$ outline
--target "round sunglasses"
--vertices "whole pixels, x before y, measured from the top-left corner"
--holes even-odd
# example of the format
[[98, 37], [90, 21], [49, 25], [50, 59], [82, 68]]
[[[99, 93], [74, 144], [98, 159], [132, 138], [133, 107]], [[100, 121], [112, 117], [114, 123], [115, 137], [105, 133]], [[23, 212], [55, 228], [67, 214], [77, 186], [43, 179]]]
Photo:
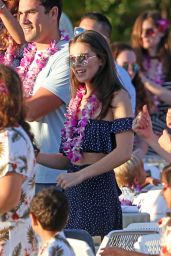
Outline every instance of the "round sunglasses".
[[97, 55], [89, 56], [86, 54], [81, 54], [77, 56], [70, 55], [69, 58], [69, 63], [71, 67], [78, 65], [84, 66], [88, 65], [90, 59], [95, 58], [93, 57], [97, 57], [95, 56]]
[[145, 36], [148, 37], [152, 36], [156, 34], [155, 28], [148, 28], [146, 29], [142, 29], [142, 34], [143, 32]]
[[127, 72], [130, 66], [131, 66], [133, 72], [136, 74], [139, 70], [140, 69], [138, 64], [136, 63], [131, 64], [127, 63], [125, 63], [125, 65], [124, 63], [122, 67], [123, 67]]

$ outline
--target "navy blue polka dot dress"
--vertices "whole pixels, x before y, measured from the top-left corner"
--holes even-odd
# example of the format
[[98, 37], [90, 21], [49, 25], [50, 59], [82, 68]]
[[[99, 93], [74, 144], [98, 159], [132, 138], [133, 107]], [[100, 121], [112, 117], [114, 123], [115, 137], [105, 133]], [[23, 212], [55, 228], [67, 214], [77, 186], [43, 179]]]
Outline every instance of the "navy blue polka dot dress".
[[[122, 213], [120, 203], [118, 197], [120, 195], [120, 191], [116, 183], [116, 182], [113, 170], [95, 177], [89, 179], [85, 181], [80, 184], [70, 188], [66, 190], [66, 194], [69, 200], [70, 204], [70, 211], [69, 220], [66, 228], [83, 229], [89, 232], [93, 236], [104, 236], [112, 230], [122, 228]], [[113, 121], [97, 120], [93, 120], [91, 119], [85, 130], [85, 138], [82, 147], [82, 152], [92, 152], [109, 153], [116, 147], [115, 134], [131, 130], [132, 124], [132, 117], [126, 118], [117, 119]], [[71, 164], [68, 173], [76, 172], [85, 167], [86, 166], [78, 166]], [[60, 151], [62, 152], [62, 142]]]

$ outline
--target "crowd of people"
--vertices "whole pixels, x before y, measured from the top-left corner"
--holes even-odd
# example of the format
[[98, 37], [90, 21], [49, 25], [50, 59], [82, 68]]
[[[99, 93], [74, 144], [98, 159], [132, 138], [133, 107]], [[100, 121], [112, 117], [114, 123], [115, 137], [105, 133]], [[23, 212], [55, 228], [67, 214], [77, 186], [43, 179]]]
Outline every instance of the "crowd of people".
[[[62, 9], [62, 0], [18, 0], [4, 1], [0, 0], [0, 136], [0, 182], [1, 186], [0, 195], [0, 255], [4, 256], [53, 255], [75, 255], [63, 232], [63, 228], [87, 230], [91, 236], [98, 236], [102, 238], [112, 230], [122, 229], [122, 207], [125, 203], [132, 204], [136, 193], [141, 191], [147, 184], [151, 183], [156, 186], [160, 181], [146, 175], [143, 158], [152, 154], [158, 154], [171, 164], [171, 136], [168, 131], [171, 126], [170, 91], [171, 79], [170, 68], [171, 64], [168, 40], [169, 36], [169, 22], [161, 16], [157, 10], [146, 11], [137, 17], [130, 36], [130, 44], [123, 42], [112, 42], [112, 26], [107, 17], [97, 12], [86, 13], [81, 19], [79, 25], [74, 30], [68, 18]], [[171, 209], [170, 200], [170, 168], [162, 173], [163, 194], [167, 204], [167, 209]], [[115, 248], [105, 248], [101, 255], [121, 255], [125, 251]], [[129, 193], [131, 200], [123, 197]], [[141, 151], [141, 156], [136, 153]]]

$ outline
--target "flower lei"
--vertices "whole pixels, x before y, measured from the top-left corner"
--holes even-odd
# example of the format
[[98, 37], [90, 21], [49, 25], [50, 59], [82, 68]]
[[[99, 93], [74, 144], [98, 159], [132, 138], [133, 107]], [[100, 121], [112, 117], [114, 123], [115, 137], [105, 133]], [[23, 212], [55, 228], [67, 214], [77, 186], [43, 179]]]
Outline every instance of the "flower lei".
[[15, 58], [17, 54], [16, 53], [16, 49], [15, 49], [13, 44], [13, 40], [11, 36], [8, 36], [8, 41], [9, 43], [7, 48], [5, 52], [6, 53], [0, 53], [0, 63], [6, 65], [12, 66], [13, 61]]
[[[156, 71], [153, 77], [149, 77], [148, 72], [150, 70], [151, 66], [151, 61], [150, 57], [145, 58], [143, 64], [146, 75], [149, 80], [155, 83], [159, 86], [162, 86], [163, 82], [164, 82], [163, 67], [161, 62], [159, 60], [156, 66], [155, 72]], [[153, 99], [155, 107], [157, 108], [160, 102], [159, 98], [155, 95], [153, 95]]]
[[[42, 52], [38, 53], [37, 57], [34, 64], [32, 65], [31, 65], [35, 58], [36, 51], [37, 51], [35, 43], [29, 43], [27, 47], [25, 47], [24, 52], [22, 60], [21, 58], [20, 66], [16, 68], [18, 72], [23, 83], [24, 93], [24, 97], [28, 98], [32, 96], [35, 82], [36, 79], [41, 70], [45, 67], [51, 55], [55, 54], [59, 50], [57, 46], [56, 40], [55, 40], [50, 43], [50, 47]], [[64, 40], [68, 41], [69, 39], [68, 34], [67, 34], [63, 31], [61, 31], [61, 36], [60, 40]]]
[[64, 127], [61, 132], [62, 138], [62, 142], [63, 150], [67, 157], [71, 162], [76, 162], [80, 160], [82, 156], [81, 151], [82, 147], [82, 143], [85, 135], [85, 129], [89, 121], [93, 114], [97, 109], [99, 105], [99, 102], [96, 95], [94, 94], [93, 94], [89, 97], [85, 106], [81, 111], [81, 118], [78, 119], [78, 115], [79, 109], [82, 99], [85, 94], [85, 88], [81, 86], [77, 89], [76, 97], [71, 99], [68, 109], [67, 113], [65, 114], [66, 120], [64, 123]]

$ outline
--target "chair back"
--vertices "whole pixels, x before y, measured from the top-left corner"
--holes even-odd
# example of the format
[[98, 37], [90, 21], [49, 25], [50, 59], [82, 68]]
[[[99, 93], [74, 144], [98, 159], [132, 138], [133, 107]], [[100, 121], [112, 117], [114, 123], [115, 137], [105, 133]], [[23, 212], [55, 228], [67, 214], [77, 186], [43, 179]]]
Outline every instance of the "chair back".
[[101, 255], [100, 254], [101, 248], [108, 247], [118, 247], [131, 251], [135, 251], [134, 247], [134, 243], [137, 241], [140, 236], [148, 234], [152, 234], [157, 233], [153, 231], [141, 230], [114, 230], [116, 231], [112, 231], [106, 236], [105, 236], [102, 242], [96, 255], [97, 256]]
[[81, 240], [87, 243], [95, 255], [95, 247], [93, 239], [89, 233], [85, 230], [79, 229], [66, 229], [65, 228], [64, 233], [66, 237], [66, 238], [70, 238], [74, 239]]
[[134, 245], [134, 249], [139, 252], [147, 254], [156, 255], [160, 254], [161, 245], [160, 244], [160, 234], [151, 234], [149, 235], [144, 235], [139, 237], [137, 242]]
[[126, 230], [133, 230], [138, 231], [136, 230], [143, 231], [153, 231], [157, 233], [161, 232], [160, 231], [160, 229], [158, 223], [152, 222], [143, 222], [141, 223], [133, 223], [129, 224], [126, 228], [123, 229]]

